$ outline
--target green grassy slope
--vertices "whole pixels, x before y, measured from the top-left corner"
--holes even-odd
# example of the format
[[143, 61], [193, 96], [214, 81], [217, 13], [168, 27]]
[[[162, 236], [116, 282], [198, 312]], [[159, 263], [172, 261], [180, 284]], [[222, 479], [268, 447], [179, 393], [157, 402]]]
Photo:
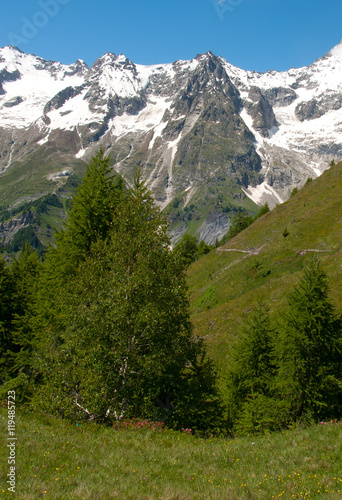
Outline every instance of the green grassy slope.
[[9, 206], [15, 206], [35, 200], [44, 195], [55, 192], [64, 183], [66, 179], [62, 178], [51, 180], [50, 174], [61, 172], [66, 169], [71, 171], [78, 176], [83, 177], [86, 166], [84, 162], [69, 157], [61, 158], [53, 148], [45, 148], [44, 153], [40, 151], [33, 155], [26, 161], [22, 163], [15, 164], [4, 174], [0, 178], [0, 196], [1, 204], [6, 208]]
[[[229, 361], [230, 350], [239, 332], [240, 325], [257, 300], [263, 299], [269, 304], [271, 314], [278, 315], [286, 304], [286, 297], [292, 286], [296, 284], [308, 258], [314, 254], [319, 256], [329, 277], [331, 288], [331, 297], [336, 307], [342, 310], [342, 162], [327, 171], [319, 178], [309, 183], [291, 199], [265, 215], [222, 247], [204, 257], [191, 266], [188, 277], [191, 294], [191, 313], [196, 332], [206, 338], [211, 353], [219, 362], [223, 368]], [[288, 236], [283, 235], [286, 227]]]
[[187, 500], [290, 499], [339, 499], [342, 493], [342, 456], [341, 423], [336, 422], [318, 425], [307, 429], [299, 429], [268, 435], [233, 439], [215, 438], [203, 439], [170, 430], [153, 430], [143, 423], [142, 428], [115, 429], [93, 424], [74, 425], [49, 416], [16, 414], [16, 494], [8, 492], [6, 483], [9, 466], [6, 461], [7, 429], [7, 414], [5, 408], [0, 408], [0, 444], [3, 452], [0, 456], [0, 498], [18, 498], [28, 500], [43, 498], [54, 500], [90, 499], [161, 500]]

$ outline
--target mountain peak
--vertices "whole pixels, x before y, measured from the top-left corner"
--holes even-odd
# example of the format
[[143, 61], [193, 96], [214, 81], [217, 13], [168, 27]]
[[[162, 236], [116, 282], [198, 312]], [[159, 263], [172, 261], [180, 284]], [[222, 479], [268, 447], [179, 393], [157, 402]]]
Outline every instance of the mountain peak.
[[342, 61], [342, 38], [339, 44], [338, 44], [329, 51], [327, 55], [330, 56], [338, 56]]
[[118, 69], [128, 69], [135, 70], [135, 65], [123, 54], [119, 54], [118, 56], [111, 52], [107, 52], [102, 56], [95, 61], [90, 70], [97, 71], [101, 68], [106, 67], [112, 67]]
[[8, 45], [10, 46], [6, 46], [2, 49], [9, 49], [13, 51], [18, 52], [23, 54], [24, 52], [16, 46], [14, 45]]
[[211, 51], [209, 51], [207, 52], [202, 54], [198, 54], [196, 55], [195, 60], [199, 60], [198, 61], [210, 59], [216, 57]]
[[15, 61], [20, 55], [24, 54], [19, 48], [13, 45], [8, 45], [10, 46], [5, 46], [2, 48], [0, 48], [0, 62], [10, 63], [11, 62]]
[[71, 76], [76, 74], [81, 75], [83, 75], [89, 71], [89, 67], [88, 66], [83, 60], [79, 59], [77, 59], [77, 61], [69, 66], [67, 71], [65, 73], [66, 75]]

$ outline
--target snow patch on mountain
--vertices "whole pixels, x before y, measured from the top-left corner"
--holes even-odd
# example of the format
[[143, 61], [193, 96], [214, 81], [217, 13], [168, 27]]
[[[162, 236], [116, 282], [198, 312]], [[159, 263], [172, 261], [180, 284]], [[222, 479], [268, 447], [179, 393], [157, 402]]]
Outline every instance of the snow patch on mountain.
[[[20, 78], [14, 81], [5, 81], [2, 85], [5, 92], [0, 98], [1, 126], [11, 128], [26, 128], [42, 116], [45, 104], [55, 95], [67, 86], [77, 86], [84, 82], [84, 74], [79, 75], [73, 74], [74, 65], [69, 66], [44, 60], [33, 55], [25, 54], [18, 50], [12, 47], [6, 47], [0, 50], [0, 72], [5, 71], [11, 73], [17, 70], [20, 74]], [[16, 106], [7, 106], [17, 98], [22, 97]]]
[[327, 56], [336, 56], [340, 58], [342, 61], [342, 39], [341, 42], [337, 45], [330, 51], [328, 52]]
[[112, 136], [119, 138], [133, 131], [147, 131], [155, 128], [155, 133], [149, 146], [152, 149], [155, 139], [160, 136], [167, 123], [162, 121], [165, 111], [169, 109], [171, 104], [170, 100], [167, 98], [153, 96], [149, 102], [148, 100], [146, 107], [136, 115], [130, 115], [125, 113], [120, 116], [117, 116], [110, 120], [109, 125]]
[[102, 114], [90, 111], [88, 103], [85, 97], [87, 90], [86, 88], [82, 93], [67, 101], [65, 103], [61, 108], [51, 110], [48, 114], [48, 116], [51, 121], [50, 128], [53, 129], [57, 129], [74, 130], [76, 125], [84, 125], [96, 121], [100, 122], [105, 114], [105, 108]]
[[242, 188], [242, 189], [247, 196], [258, 205], [262, 205], [267, 202], [269, 202], [270, 198], [275, 199], [275, 204], [282, 203], [285, 201], [280, 196], [265, 180], [259, 185], [255, 187], [249, 186], [248, 189]]
[[253, 118], [250, 116], [245, 108], [240, 109], [240, 116], [243, 120], [249, 129], [253, 134], [255, 138], [256, 142], [254, 144], [255, 148], [258, 153], [260, 152], [260, 147], [261, 149], [264, 144], [264, 138], [258, 131], [257, 132], [253, 126]]

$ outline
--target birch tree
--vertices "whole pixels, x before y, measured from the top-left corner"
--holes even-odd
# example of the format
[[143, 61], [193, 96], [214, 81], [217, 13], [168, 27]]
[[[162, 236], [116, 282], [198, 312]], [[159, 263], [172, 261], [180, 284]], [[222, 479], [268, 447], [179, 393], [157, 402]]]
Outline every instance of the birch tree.
[[[46, 330], [46, 341], [41, 351], [42, 368], [46, 375], [46, 382], [41, 391], [41, 400], [45, 400], [61, 414], [74, 418], [85, 418], [100, 421], [121, 420], [127, 417], [160, 418], [164, 420], [175, 415], [185, 415], [179, 409], [187, 396], [185, 388], [195, 386], [189, 382], [195, 372], [191, 367], [196, 365], [196, 360], [205, 354], [203, 344], [195, 339], [189, 317], [188, 298], [183, 262], [171, 251], [166, 218], [155, 205], [151, 194], [137, 176], [134, 188], [125, 193], [113, 209], [111, 228], [105, 240], [100, 239], [92, 245], [90, 253], [74, 275], [65, 284], [63, 294], [56, 298], [64, 325], [49, 325]], [[215, 393], [214, 378], [207, 377], [212, 381], [204, 392]], [[197, 403], [193, 398], [190, 402], [194, 408]], [[205, 401], [202, 393], [198, 400]], [[212, 366], [207, 363], [208, 371]]]

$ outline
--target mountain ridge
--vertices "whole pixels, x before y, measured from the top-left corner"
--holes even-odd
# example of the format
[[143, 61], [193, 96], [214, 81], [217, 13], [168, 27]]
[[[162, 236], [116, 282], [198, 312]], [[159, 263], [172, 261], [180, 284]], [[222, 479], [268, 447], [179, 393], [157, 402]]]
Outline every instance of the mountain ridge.
[[[15, 206], [25, 192], [35, 191], [34, 197], [54, 191], [61, 171], [81, 175], [86, 163], [100, 145], [111, 155], [113, 170], [122, 176], [129, 185], [132, 181], [135, 169], [140, 165], [145, 180], [154, 193], [157, 203], [171, 212], [173, 240], [188, 231], [211, 243], [227, 231], [232, 214], [242, 208], [253, 211], [266, 202], [273, 206], [286, 200], [294, 187], [302, 186], [309, 177], [315, 178], [327, 168], [331, 159], [342, 159], [342, 42], [308, 67], [281, 72], [256, 73], [239, 69], [209, 51], [188, 61], [146, 66], [135, 64], [122, 54], [107, 53], [97, 59], [90, 68], [81, 59], [70, 65], [45, 60], [12, 47], [0, 48], [0, 197], [8, 200], [8, 206]], [[13, 182], [16, 170], [20, 180], [16, 194]], [[33, 164], [32, 177], [26, 173], [27, 165]], [[192, 206], [192, 215], [184, 210]]]

